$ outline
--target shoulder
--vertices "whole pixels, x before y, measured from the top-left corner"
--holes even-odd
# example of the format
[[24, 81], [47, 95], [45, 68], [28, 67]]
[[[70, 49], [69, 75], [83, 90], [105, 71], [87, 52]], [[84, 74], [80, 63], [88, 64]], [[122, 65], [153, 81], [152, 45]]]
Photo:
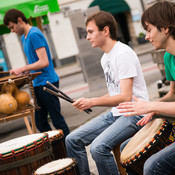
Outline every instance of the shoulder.
[[36, 41], [44, 38], [44, 36], [42, 32], [36, 27], [32, 27], [28, 35], [29, 40], [32, 40], [32, 42], [36, 42]]
[[122, 54], [126, 53], [135, 55], [136, 57], [136, 54], [134, 50], [129, 46], [128, 45], [118, 41], [115, 46], [119, 53]]
[[138, 56], [137, 55], [133, 49], [127, 45], [123, 43], [120, 42], [116, 44], [116, 55], [118, 56], [119, 60], [121, 60], [123, 62], [125, 60], [130, 62], [134, 60], [138, 60]]
[[30, 30], [30, 31], [29, 35], [32, 36], [43, 35], [41, 31], [39, 31], [41, 30], [36, 27], [32, 27]]
[[164, 58], [171, 58], [172, 54], [168, 53], [167, 51], [164, 55]]
[[174, 59], [174, 55], [171, 54], [167, 52], [164, 54], [164, 62], [167, 62], [165, 63], [170, 62], [171, 59]]

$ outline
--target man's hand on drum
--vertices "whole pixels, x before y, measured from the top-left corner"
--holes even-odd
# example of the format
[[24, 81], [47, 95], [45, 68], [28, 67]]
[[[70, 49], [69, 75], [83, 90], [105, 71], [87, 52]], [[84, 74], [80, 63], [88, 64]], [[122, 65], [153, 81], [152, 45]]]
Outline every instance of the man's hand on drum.
[[92, 104], [91, 99], [85, 98], [80, 98], [77, 100], [73, 103], [72, 102], [72, 106], [81, 111], [86, 110], [84, 109], [88, 109], [92, 107]]
[[[150, 112], [149, 108], [150, 110], [150, 103], [139, 99], [135, 97], [134, 96], [134, 100], [137, 102], [128, 102], [120, 103], [118, 107], [117, 105], [117, 109], [121, 109], [120, 112], [121, 113], [127, 113], [123, 115], [127, 117], [129, 116], [136, 115], [140, 115], [147, 114], [148, 115], [144, 116], [140, 121], [138, 121], [137, 125], [141, 125], [142, 126], [148, 123], [152, 118], [152, 116], [156, 113], [150, 113], [148, 112]], [[149, 114], [148, 114], [146, 113], [149, 113]]]
[[148, 123], [152, 118], [155, 113], [153, 112], [151, 113], [150, 113], [146, 115], [140, 120], [137, 122], [137, 126], [138, 125], [142, 126]]

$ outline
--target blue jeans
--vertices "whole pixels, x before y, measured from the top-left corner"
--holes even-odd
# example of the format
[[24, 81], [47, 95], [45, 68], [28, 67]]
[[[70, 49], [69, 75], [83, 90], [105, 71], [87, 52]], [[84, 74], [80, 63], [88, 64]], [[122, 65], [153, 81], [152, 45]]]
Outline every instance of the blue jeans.
[[[150, 157], [148, 158], [144, 164], [143, 171], [144, 173], [142, 174], [147, 175], [171, 175], [175, 174], [175, 142], [170, 145], [166, 147], [158, 152], [154, 154]], [[127, 170], [128, 174], [129, 175], [137, 175], [137, 173], [132, 170]], [[125, 145], [126, 145], [129, 140], [129, 139], [121, 145], [121, 149], [122, 151]]]
[[115, 146], [121, 143], [128, 138], [138, 131], [141, 128], [135, 124], [143, 117], [141, 116], [133, 116], [129, 117], [119, 116], [113, 116], [111, 112], [104, 114], [95, 118], [79, 128], [75, 130], [66, 137], [66, 146], [67, 152], [69, 157], [73, 157], [77, 160], [80, 173], [80, 175], [90, 175], [89, 167], [85, 147], [91, 144], [90, 151], [93, 158], [96, 164], [98, 171], [100, 175], [118, 175], [118, 169], [111, 151]]
[[[42, 132], [52, 130], [48, 122], [48, 112], [50, 115], [50, 117], [55, 128], [63, 130], [64, 136], [66, 137], [70, 132], [68, 127], [65, 121], [63, 116], [61, 114], [60, 103], [58, 97], [54, 96], [47, 92], [43, 90], [43, 87], [48, 87], [46, 88], [53, 89], [48, 85], [47, 84], [43, 86], [34, 87], [35, 97], [36, 95], [37, 102], [40, 108], [39, 110], [35, 110], [35, 119], [36, 125], [39, 131]], [[57, 87], [59, 87], [59, 82], [54, 82], [56, 83], [51, 83]]]

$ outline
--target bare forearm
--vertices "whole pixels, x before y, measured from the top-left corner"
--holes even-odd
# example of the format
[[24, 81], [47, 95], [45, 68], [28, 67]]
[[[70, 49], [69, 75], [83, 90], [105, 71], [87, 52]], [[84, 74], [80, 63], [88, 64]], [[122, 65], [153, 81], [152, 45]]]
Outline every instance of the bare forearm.
[[43, 68], [49, 65], [46, 64], [41, 62], [42, 61], [38, 61], [32, 64], [27, 65], [17, 68], [12, 69], [10, 70], [10, 74], [20, 75], [20, 74], [32, 71], [33, 70], [38, 70]]
[[155, 112], [163, 114], [171, 115], [175, 115], [175, 102], [151, 102], [150, 105], [149, 111], [147, 112]]
[[90, 100], [92, 104], [92, 106], [105, 106], [112, 107], [116, 106], [120, 103], [122, 102], [131, 101], [131, 98], [129, 98], [121, 94], [113, 96], [106, 95], [101, 97], [94, 98], [91, 98]]

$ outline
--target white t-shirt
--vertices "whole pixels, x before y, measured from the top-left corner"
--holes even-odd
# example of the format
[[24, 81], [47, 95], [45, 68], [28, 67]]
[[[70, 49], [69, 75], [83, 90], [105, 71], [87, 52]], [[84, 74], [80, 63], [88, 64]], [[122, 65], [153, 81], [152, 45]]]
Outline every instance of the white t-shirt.
[[[113, 48], [112, 48], [110, 52], [104, 54], [101, 59], [101, 64], [104, 72], [108, 90], [110, 96], [113, 96], [121, 93], [120, 84], [120, 80], [129, 78], [133, 77], [133, 95], [137, 97], [138, 98], [148, 101], [148, 95], [145, 81], [143, 75], [141, 66], [138, 58], [136, 54], [129, 46], [118, 41], [117, 41]], [[112, 108], [111, 112], [112, 112], [114, 116], [118, 116], [123, 114], [119, 113], [119, 109], [116, 109], [116, 106]]]

